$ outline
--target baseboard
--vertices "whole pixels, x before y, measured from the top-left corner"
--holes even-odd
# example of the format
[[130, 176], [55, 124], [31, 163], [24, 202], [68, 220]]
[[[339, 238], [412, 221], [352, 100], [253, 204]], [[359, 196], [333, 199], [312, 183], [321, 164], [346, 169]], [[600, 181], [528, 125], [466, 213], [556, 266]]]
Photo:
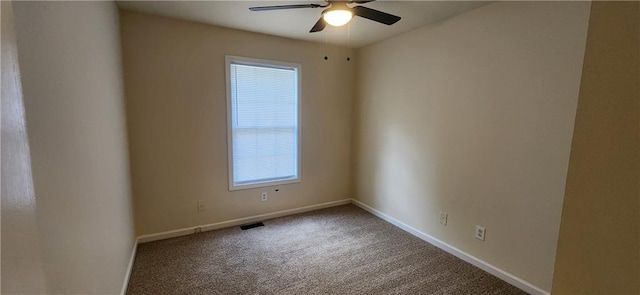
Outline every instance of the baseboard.
[[353, 199], [352, 203], [365, 210], [390, 223], [439, 248], [487, 272], [513, 285], [530, 294], [549, 295], [549, 293], [513, 275], [484, 261], [473, 256], [431, 236], [412, 227], [357, 200]]
[[141, 235], [136, 240], [136, 245], [134, 245], [125, 280], [122, 290], [122, 295], [126, 294], [126, 290], [132, 269], [138, 243], [143, 243], [187, 235], [194, 233], [196, 228], [201, 228], [202, 231], [214, 230], [259, 221], [306, 212], [353, 203], [359, 207], [421, 239], [477, 267], [513, 285], [530, 294], [549, 295], [549, 293], [509, 273], [486, 262], [450, 245], [414, 228], [355, 199], [344, 199], [342, 200], [329, 202], [308, 206], [285, 210], [242, 218], [216, 223], [202, 225], [185, 228], [153, 234]]
[[132, 271], [137, 249], [138, 239], [136, 239], [133, 246], [132, 251], [127, 269], [125, 276], [124, 282], [121, 291], [121, 295], [125, 295], [126, 294], [129, 281]]
[[138, 243], [143, 243], [187, 235], [193, 234], [196, 228], [201, 228], [202, 231], [209, 231], [254, 222], [290, 215], [321, 209], [343, 205], [351, 203], [353, 199], [344, 199], [341, 200], [329, 202], [308, 206], [285, 210], [242, 218], [216, 223], [202, 225], [185, 228], [153, 234], [142, 235], [137, 238]]

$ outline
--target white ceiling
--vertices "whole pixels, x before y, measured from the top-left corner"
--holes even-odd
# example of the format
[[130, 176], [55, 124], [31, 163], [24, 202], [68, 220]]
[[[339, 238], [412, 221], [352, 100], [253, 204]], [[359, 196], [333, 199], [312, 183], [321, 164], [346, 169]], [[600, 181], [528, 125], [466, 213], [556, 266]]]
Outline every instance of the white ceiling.
[[319, 18], [323, 8], [314, 8], [251, 12], [248, 8], [254, 6], [261, 6], [291, 4], [325, 4], [324, 1], [264, 1], [116, 1], [119, 8], [209, 24], [225, 27], [273, 35], [308, 41], [323, 42], [357, 48], [406, 32], [425, 25], [436, 23], [455, 15], [471, 10], [489, 3], [484, 1], [403, 1], [383, 0], [362, 4], [367, 7], [403, 17], [397, 24], [388, 26], [362, 18], [356, 17], [347, 25], [343, 27], [334, 27], [328, 26], [324, 31], [316, 33], [308, 33], [311, 28]]

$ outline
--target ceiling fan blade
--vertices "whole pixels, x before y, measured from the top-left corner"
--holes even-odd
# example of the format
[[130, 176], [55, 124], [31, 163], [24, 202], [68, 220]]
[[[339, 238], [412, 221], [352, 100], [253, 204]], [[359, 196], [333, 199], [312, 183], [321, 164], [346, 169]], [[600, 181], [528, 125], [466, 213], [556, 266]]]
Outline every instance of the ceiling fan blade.
[[296, 4], [294, 5], [284, 5], [270, 6], [250, 7], [249, 9], [252, 11], [260, 11], [279, 10], [288, 9], [307, 8], [311, 8], [326, 7], [318, 4]]
[[401, 19], [401, 17], [390, 14], [380, 11], [362, 6], [356, 6], [352, 8], [353, 14], [358, 16], [388, 25], [392, 25]]
[[309, 32], [312, 33], [321, 31], [326, 27], [326, 23], [324, 19], [321, 17], [312, 28]]

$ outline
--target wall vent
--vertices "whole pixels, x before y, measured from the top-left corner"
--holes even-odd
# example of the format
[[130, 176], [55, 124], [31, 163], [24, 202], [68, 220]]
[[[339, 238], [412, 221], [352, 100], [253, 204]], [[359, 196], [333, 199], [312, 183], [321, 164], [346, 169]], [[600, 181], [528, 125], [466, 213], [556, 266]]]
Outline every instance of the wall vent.
[[258, 223], [254, 223], [240, 226], [241, 229], [244, 230], [250, 229], [258, 227], [264, 226], [263, 222], [256, 222]]

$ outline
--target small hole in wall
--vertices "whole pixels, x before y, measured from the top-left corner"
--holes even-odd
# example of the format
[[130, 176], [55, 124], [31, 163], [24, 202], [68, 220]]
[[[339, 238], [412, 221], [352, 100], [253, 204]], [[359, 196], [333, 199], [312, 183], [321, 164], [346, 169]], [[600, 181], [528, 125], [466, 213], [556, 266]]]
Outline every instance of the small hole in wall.
[[275, 189], [275, 192], [279, 192], [279, 189]]
[[324, 60], [328, 60], [328, 56], [324, 56]]
[[349, 61], [350, 61], [350, 57], [347, 57], [346, 60]]

